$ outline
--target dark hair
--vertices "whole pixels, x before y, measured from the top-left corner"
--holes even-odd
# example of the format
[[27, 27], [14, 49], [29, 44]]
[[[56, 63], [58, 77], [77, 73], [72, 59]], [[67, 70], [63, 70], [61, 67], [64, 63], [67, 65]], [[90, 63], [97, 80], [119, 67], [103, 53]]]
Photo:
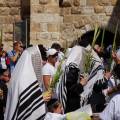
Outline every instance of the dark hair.
[[53, 112], [53, 109], [55, 109], [59, 106], [59, 102], [58, 99], [54, 98], [52, 99], [48, 102], [47, 103], [47, 107], [49, 112]]
[[53, 43], [51, 47], [52, 48], [57, 49], [55, 50], [60, 50], [61, 48], [60, 44], [56, 43]]
[[45, 47], [41, 44], [39, 44], [38, 47], [41, 53], [42, 59], [43, 60], [47, 61], [45, 60], [47, 60], [47, 56], [46, 51], [47, 51]]

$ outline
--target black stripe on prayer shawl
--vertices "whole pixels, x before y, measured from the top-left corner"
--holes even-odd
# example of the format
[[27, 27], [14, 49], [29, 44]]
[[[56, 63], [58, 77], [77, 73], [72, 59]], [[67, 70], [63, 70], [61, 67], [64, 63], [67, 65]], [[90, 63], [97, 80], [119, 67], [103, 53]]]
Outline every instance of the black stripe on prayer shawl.
[[64, 110], [66, 109], [67, 95], [66, 81], [66, 76], [69, 71], [69, 68], [77, 68], [79, 70], [78, 66], [74, 63], [71, 63], [67, 66], [66, 66], [65, 70], [62, 76], [61, 82], [59, 86], [60, 91], [59, 95], [59, 99], [62, 105]]
[[[25, 114], [25, 116], [23, 116], [22, 120], [24, 120], [28, 118], [32, 113], [42, 105], [45, 103], [44, 102], [40, 103], [35, 107], [34, 106], [28, 114]], [[22, 119], [17, 119], [20, 120]], [[43, 114], [44, 114], [44, 113], [43, 112]], [[41, 116], [41, 115], [40, 114], [40, 116]]]
[[36, 119], [37, 120], [44, 120], [46, 114], [43, 114], [42, 116]]
[[[23, 113], [25, 112], [23, 111], [28, 111], [26, 110], [30, 107], [29, 111], [31, 109], [33, 113], [33, 110], [36, 110], [38, 108], [42, 105], [44, 104], [43, 97], [40, 95], [42, 94], [38, 84], [38, 81], [36, 81], [30, 85], [20, 94], [19, 98], [19, 102], [17, 104], [14, 114], [12, 118], [12, 120], [18, 119], [19, 115]], [[37, 105], [36, 107], [33, 106]], [[29, 106], [31, 105], [32, 107]], [[34, 107], [34, 109], [32, 108]]]
[[100, 64], [96, 69], [92, 71], [92, 73], [89, 78], [88, 81], [94, 77], [97, 73], [99, 70], [103, 70], [103, 68]]

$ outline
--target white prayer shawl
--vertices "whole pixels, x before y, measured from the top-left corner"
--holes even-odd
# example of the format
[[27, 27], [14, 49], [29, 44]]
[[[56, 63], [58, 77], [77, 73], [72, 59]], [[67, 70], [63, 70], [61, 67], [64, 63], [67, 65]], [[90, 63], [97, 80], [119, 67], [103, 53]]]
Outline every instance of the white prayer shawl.
[[[91, 70], [89, 74], [88, 80], [89, 80], [85, 86], [84, 85], [84, 90], [82, 94], [81, 95], [81, 105], [85, 105], [86, 105], [88, 97], [91, 96], [93, 89], [95, 83], [98, 82], [99, 85], [99, 81], [104, 79], [104, 69], [102, 61], [94, 50], [93, 49], [91, 53], [92, 57], [92, 61]], [[86, 49], [89, 50], [91, 49], [91, 47], [89, 44]], [[84, 101], [84, 104], [83, 103]]]
[[116, 95], [116, 96], [112, 98], [110, 102], [107, 106], [101, 114], [100, 112], [100, 119], [103, 120], [120, 120], [120, 103], [119, 105], [120, 101], [120, 95]]
[[40, 79], [41, 73], [41, 63], [42, 61], [40, 52], [37, 46], [29, 48], [28, 49], [24, 51], [17, 64], [14, 70], [10, 81], [10, 85], [8, 89], [8, 94], [6, 107], [5, 116], [5, 120], [42, 120], [45, 114], [45, 106], [40, 88], [40, 86], [38, 80]]
[[[81, 106], [86, 104], [87, 102], [88, 97], [92, 94], [94, 84], [98, 81], [103, 79], [103, 71], [104, 73], [103, 68], [102, 62], [101, 60], [98, 56], [94, 51], [93, 49], [91, 55], [92, 53], [93, 59], [92, 68], [89, 76], [89, 80], [86, 86], [84, 86], [84, 90], [82, 94], [81, 95]], [[80, 73], [83, 73], [84, 71], [84, 63], [85, 57], [84, 57], [87, 51], [91, 49], [91, 46], [90, 45], [86, 48], [79, 46], [74, 46], [72, 49], [64, 66], [68, 66], [72, 63], [73, 63], [73, 66], [78, 68], [80, 69]], [[61, 75], [58, 89], [59, 93], [58, 92], [59, 99], [61, 102], [63, 106], [63, 107], [65, 111], [67, 98], [66, 94], [67, 96], [66, 81], [66, 74], [67, 70], [65, 68], [67, 67], [65, 67], [63, 71], [63, 74]]]

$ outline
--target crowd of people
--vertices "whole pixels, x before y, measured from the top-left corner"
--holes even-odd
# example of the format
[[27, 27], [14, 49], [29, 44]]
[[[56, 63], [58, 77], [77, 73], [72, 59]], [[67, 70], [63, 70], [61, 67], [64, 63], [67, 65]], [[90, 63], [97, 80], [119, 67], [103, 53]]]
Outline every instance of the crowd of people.
[[[47, 113], [55, 113], [63, 115], [77, 110], [86, 105], [90, 104], [92, 109], [93, 113], [99, 113], [99, 117], [98, 120], [119, 120], [120, 116], [119, 101], [120, 97], [119, 93], [120, 89], [120, 55], [119, 57], [120, 50], [108, 52], [104, 52], [99, 44], [95, 44], [93, 49], [90, 45], [85, 46], [80, 43], [66, 50], [62, 48], [60, 44], [54, 42], [50, 48], [46, 48], [42, 45], [33, 46], [23, 50], [23, 45], [20, 41], [13, 43], [13, 50], [5, 52], [3, 43], [0, 48], [0, 114], [0, 120], [21, 120], [25, 119], [30, 120], [46, 120]], [[86, 53], [91, 49], [92, 60], [87, 62], [92, 62], [88, 72], [86, 76], [85, 75], [84, 67], [85, 57]], [[53, 80], [59, 65], [61, 65], [62, 72], [59, 77], [59, 80], [56, 84], [54, 90], [50, 90], [50, 85]], [[107, 56], [109, 53], [112, 58], [113, 62], [109, 62]]]

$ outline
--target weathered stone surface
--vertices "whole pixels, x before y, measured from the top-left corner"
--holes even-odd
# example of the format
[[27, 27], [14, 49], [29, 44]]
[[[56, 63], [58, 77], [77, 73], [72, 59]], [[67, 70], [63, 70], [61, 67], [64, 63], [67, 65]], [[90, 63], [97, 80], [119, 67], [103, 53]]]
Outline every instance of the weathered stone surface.
[[104, 7], [99, 5], [97, 5], [96, 7], [95, 5], [94, 11], [95, 9], [95, 13], [103, 13], [104, 11]]
[[61, 25], [52, 23], [47, 25], [48, 27], [48, 32], [58, 32], [60, 30], [60, 26]]
[[98, 4], [100, 5], [104, 5], [104, 6], [112, 4], [111, 3], [111, 1], [109, 0], [98, 0]]
[[41, 23], [40, 26], [40, 32], [47, 32], [48, 30], [48, 28], [47, 23]]
[[0, 15], [9, 15], [10, 8], [8, 7], [0, 7]]
[[13, 32], [13, 24], [3, 24], [3, 30], [6, 34], [6, 32], [11, 33]]
[[74, 0], [73, 2], [74, 6], [79, 6], [80, 4], [80, 0]]
[[116, 5], [118, 0], [111, 0], [111, 4], [114, 5]]
[[38, 32], [37, 35], [37, 40], [50, 40], [51, 38], [51, 33], [47, 32]]
[[87, 0], [86, 3], [86, 5], [90, 6], [94, 6], [97, 5], [97, 0]]
[[94, 7], [81, 7], [81, 13], [84, 14], [91, 14], [91, 16], [94, 12]]
[[44, 12], [44, 6], [37, 4], [39, 5], [33, 5], [31, 8], [31, 14], [35, 14], [33, 13], [37, 14], [35, 13], [40, 13]]
[[81, 12], [81, 8], [79, 7], [72, 7], [71, 12], [73, 14], [80, 14]]
[[74, 19], [74, 16], [72, 15], [68, 15], [64, 16], [63, 22], [66, 23], [72, 23]]
[[112, 15], [112, 12], [114, 8], [113, 6], [107, 6], [106, 5], [105, 10], [106, 15], [109, 15], [107, 16]]
[[42, 4], [47, 4], [49, 0], [39, 0], [39, 3]]
[[40, 23], [31, 23], [31, 30], [34, 32], [38, 31], [39, 33], [40, 31]]
[[60, 16], [57, 14], [53, 14], [43, 13], [41, 14], [35, 14], [34, 16], [34, 13], [31, 17], [31, 21], [33, 22], [40, 23], [59, 23], [60, 21]]
[[86, 6], [86, 0], [80, 0], [80, 6]]
[[31, 5], [39, 5], [39, 0], [31, 0]]
[[64, 7], [60, 9], [60, 15], [67, 15], [71, 14], [71, 8], [70, 7], [64, 8]]
[[34, 31], [30, 32], [30, 40], [36, 41], [35, 40], [37, 39], [37, 35], [36, 32], [32, 32]]
[[51, 13], [55, 14], [58, 13], [59, 15], [60, 11], [60, 10], [58, 6], [52, 5], [46, 5], [44, 6], [45, 8], [44, 12], [47, 13]]
[[20, 15], [20, 9], [15, 7], [14, 7], [10, 9], [10, 13], [8, 14], [13, 15]]
[[60, 33], [58, 32], [52, 32], [51, 35], [51, 39], [53, 40], [57, 40], [55, 41], [59, 40], [60, 36]]

